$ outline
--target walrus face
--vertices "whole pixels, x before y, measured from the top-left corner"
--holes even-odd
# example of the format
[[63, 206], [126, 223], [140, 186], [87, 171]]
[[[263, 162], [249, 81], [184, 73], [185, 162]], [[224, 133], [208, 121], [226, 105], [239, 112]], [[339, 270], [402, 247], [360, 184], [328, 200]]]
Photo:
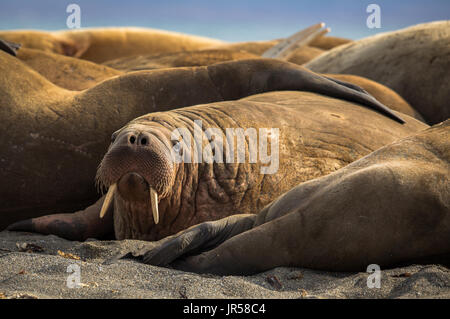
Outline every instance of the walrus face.
[[169, 195], [175, 174], [173, 163], [170, 151], [171, 144], [159, 128], [135, 123], [126, 126], [112, 135], [112, 142], [98, 169], [96, 178], [99, 186], [108, 187], [108, 192], [99, 216], [103, 217], [114, 196], [119, 196], [123, 201], [132, 205], [145, 208], [152, 211], [153, 219], [156, 225], [159, 221], [159, 213], [158, 206], [159, 200]]

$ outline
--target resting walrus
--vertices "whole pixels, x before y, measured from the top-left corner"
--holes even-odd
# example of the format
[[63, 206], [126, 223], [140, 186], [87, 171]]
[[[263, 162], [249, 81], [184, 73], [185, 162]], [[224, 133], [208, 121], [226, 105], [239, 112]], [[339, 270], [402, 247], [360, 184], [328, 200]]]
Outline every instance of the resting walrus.
[[256, 215], [237, 215], [217, 221], [200, 224], [163, 241], [144, 255], [144, 262], [155, 265], [171, 265], [176, 268], [187, 271], [225, 275], [243, 275], [256, 273], [280, 266], [294, 266], [333, 271], [365, 271], [368, 265], [377, 264], [384, 268], [405, 263], [424, 262], [437, 262], [449, 264], [450, 260], [450, 120], [384, 147], [334, 173], [299, 185], [272, 202]]
[[[9, 229], [50, 233], [67, 238], [81, 240], [91, 237], [100, 238], [114, 231], [116, 239], [130, 238], [152, 240], [163, 238], [202, 221], [219, 219], [233, 214], [255, 212], [300, 181], [306, 181], [330, 173], [395, 140], [427, 127], [427, 125], [405, 115], [406, 124], [398, 123], [381, 114], [353, 103], [308, 92], [273, 92], [238, 100], [194, 106], [160, 113], [151, 113], [135, 119], [114, 134], [112, 143], [98, 168], [97, 179], [99, 184], [109, 188], [105, 203], [102, 198], [95, 205], [75, 214], [52, 215], [17, 223]], [[216, 161], [186, 161], [174, 163], [171, 156], [171, 150], [177, 142], [171, 139], [173, 131], [180, 128], [187, 130], [187, 140], [196, 135], [195, 130], [217, 129], [219, 133], [213, 133]], [[237, 142], [230, 138], [227, 129], [233, 129], [235, 135], [237, 127], [246, 132], [254, 130], [254, 137], [259, 136], [258, 142], [252, 143], [251, 134], [243, 139], [245, 159], [236, 164]], [[264, 128], [279, 129], [279, 138], [273, 140], [261, 135]], [[274, 156], [264, 164], [261, 138], [268, 141], [266, 151]], [[198, 144], [190, 143], [181, 149], [193, 159], [195, 153], [191, 148]], [[196, 154], [205, 154], [210, 141], [204, 139], [203, 150]], [[234, 163], [226, 160], [229, 153], [234, 154]], [[219, 153], [216, 146], [225, 144], [225, 149]], [[106, 213], [104, 219], [98, 218], [103, 204], [102, 214]], [[263, 171], [266, 166], [275, 170], [269, 172]], [[193, 124], [200, 119], [202, 128]], [[249, 154], [255, 154], [251, 163]]]
[[391, 88], [412, 105], [425, 119], [430, 124], [434, 124], [450, 118], [450, 107], [448, 102], [450, 98], [450, 57], [450, 21], [438, 21], [418, 25], [397, 31], [384, 33], [356, 41], [336, 48], [309, 62], [304, 66], [316, 72], [351, 74], [366, 77]]
[[0, 50], [0, 70], [4, 76], [0, 78], [1, 97], [0, 117], [2, 124], [0, 131], [1, 165], [0, 178], [10, 182], [0, 184], [2, 206], [0, 228], [13, 221], [53, 211], [74, 211], [94, 202], [98, 197], [93, 182], [97, 166], [108, 147], [111, 134], [129, 121], [142, 114], [202, 103], [236, 99], [261, 92], [280, 90], [304, 90], [354, 101], [378, 110], [398, 121], [402, 121], [399, 116], [356, 87], [350, 84], [337, 83], [294, 64], [270, 59], [244, 60], [217, 64], [205, 67], [181, 68], [136, 72], [112, 78], [84, 91], [78, 92], [64, 90], [52, 84], [14, 57]]
[[[118, 75], [122, 75], [123, 71], [130, 72], [141, 70], [151, 70], [163, 68], [198, 66], [206, 66], [221, 62], [242, 60], [258, 57], [248, 53], [223, 50], [205, 50], [189, 51], [157, 55], [148, 55], [128, 57], [110, 61], [103, 65], [84, 60], [33, 49], [22, 48], [17, 54], [17, 58], [39, 73], [51, 82], [65, 89], [78, 91], [90, 88], [103, 81]], [[373, 81], [353, 75], [331, 74], [326, 74], [327, 77], [351, 83], [361, 87], [383, 104], [396, 111], [412, 116], [417, 119], [424, 121], [422, 117], [402, 98], [392, 90]]]
[[88, 61], [58, 54], [35, 49], [23, 48], [17, 52], [17, 58], [51, 82], [62, 88], [77, 91], [81, 91], [94, 86], [100, 82], [121, 74], [122, 72], [106, 66]]
[[23, 47], [75, 57], [95, 62], [102, 62], [121, 57], [142, 54], [155, 54], [200, 49], [218, 45], [223, 43], [223, 41], [203, 37], [147, 28], [128, 28], [98, 28], [74, 30], [55, 31], [51, 32], [27, 30], [22, 30], [0, 31], [0, 38], [10, 41], [22, 44]]

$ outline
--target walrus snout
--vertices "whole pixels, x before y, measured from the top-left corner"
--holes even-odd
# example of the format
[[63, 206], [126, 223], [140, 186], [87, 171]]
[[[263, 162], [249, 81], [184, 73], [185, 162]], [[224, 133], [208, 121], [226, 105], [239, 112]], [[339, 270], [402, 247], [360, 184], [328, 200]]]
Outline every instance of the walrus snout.
[[175, 173], [169, 150], [167, 146], [167, 142], [161, 140], [162, 136], [155, 136], [152, 132], [146, 131], [139, 127], [129, 126], [117, 133], [113, 134], [112, 143], [108, 151], [105, 155], [97, 171], [97, 184], [100, 186], [108, 187], [108, 192], [101, 213], [102, 216], [107, 207], [111, 202], [116, 193], [124, 200], [128, 202], [150, 202], [156, 224], [159, 219], [159, 215], [157, 206], [160, 199], [168, 196], [173, 182]]
[[[167, 195], [174, 177], [174, 171], [173, 162], [171, 159], [170, 151], [164, 142], [150, 132], [133, 129], [126, 129], [118, 134], [115, 138], [108, 151], [105, 155], [97, 171], [97, 181], [100, 186], [108, 187], [113, 184], [117, 183], [119, 179], [124, 178], [123, 185], [137, 182], [141, 178], [147, 183], [149, 187], [153, 188], [162, 196]], [[129, 174], [129, 176], [124, 175]]]
[[149, 193], [149, 186], [145, 179], [139, 174], [134, 172], [130, 172], [132, 173], [127, 173], [118, 180], [117, 185], [117, 190], [122, 198], [129, 202], [147, 202], [149, 199], [148, 195]]

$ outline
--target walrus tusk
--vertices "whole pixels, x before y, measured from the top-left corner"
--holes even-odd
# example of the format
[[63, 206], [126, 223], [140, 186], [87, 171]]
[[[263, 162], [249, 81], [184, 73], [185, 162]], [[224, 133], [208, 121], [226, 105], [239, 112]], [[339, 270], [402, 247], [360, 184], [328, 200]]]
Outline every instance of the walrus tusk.
[[317, 38], [322, 36], [330, 31], [329, 28], [321, 30], [325, 25], [324, 23], [319, 23], [298, 32], [277, 44], [263, 53], [261, 57], [270, 58], [275, 58], [285, 60], [287, 60], [294, 51], [296, 49], [300, 47], [309, 44], [313, 40]]
[[153, 215], [154, 223], [157, 224], [158, 224], [159, 220], [158, 199], [158, 195], [156, 191], [152, 188], [150, 186], [150, 192], [151, 206]]
[[117, 184], [115, 183], [110, 186], [106, 195], [100, 213], [100, 218], [103, 218], [112, 201], [114, 193], [115, 193], [117, 186]]

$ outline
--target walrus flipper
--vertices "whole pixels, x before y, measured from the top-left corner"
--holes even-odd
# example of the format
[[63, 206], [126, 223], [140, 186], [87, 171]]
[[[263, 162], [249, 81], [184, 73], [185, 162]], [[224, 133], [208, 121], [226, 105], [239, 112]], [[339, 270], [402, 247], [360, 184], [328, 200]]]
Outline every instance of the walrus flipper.
[[320, 83], [319, 85], [315, 85], [316, 83], [312, 81], [314, 88], [313, 92], [321, 93], [326, 95], [343, 99], [350, 101], [355, 102], [368, 106], [373, 109], [381, 113], [402, 124], [406, 122], [392, 110], [388, 107], [380, 102], [376, 99], [370, 94], [366, 91], [360, 87], [351, 83], [346, 82], [324, 76], [317, 74], [315, 75], [320, 78], [329, 83]]
[[[270, 91], [277, 91], [290, 90], [307, 91], [345, 100], [367, 106], [400, 123], [406, 122], [388, 107], [381, 103], [360, 87], [353, 84], [327, 77], [309, 70], [301, 66], [295, 64], [274, 59], [250, 59], [230, 62], [217, 63], [206, 67], [213, 83], [224, 98], [228, 100], [239, 99], [243, 97], [241, 93], [245, 91], [247, 96]], [[236, 77], [249, 80], [243, 81], [236, 81]]]
[[7, 227], [8, 231], [19, 231], [34, 232], [44, 234], [52, 234], [67, 239], [72, 240], [83, 241], [89, 238], [106, 239], [112, 238], [113, 228], [113, 208], [112, 204], [103, 218], [99, 218], [99, 213], [104, 200], [104, 196], [94, 204], [79, 212], [63, 214], [55, 214], [19, 221]]
[[14, 56], [16, 56], [16, 52], [18, 51], [21, 46], [21, 44], [19, 44], [12, 42], [0, 39], [0, 49]]
[[323, 77], [334, 82], [340, 85], [342, 85], [354, 90], [358, 91], [362, 93], [370, 95], [370, 93], [369, 93], [365, 90], [359, 86], [354, 84], [336, 79], [331, 77], [325, 76]]
[[183, 256], [194, 255], [198, 253], [207, 251], [216, 247], [228, 239], [253, 227], [257, 216], [253, 214], [241, 214], [228, 217], [215, 221], [202, 223], [191, 227], [175, 235], [170, 239], [165, 238], [161, 240], [161, 245], [157, 244], [156, 247], [146, 252], [143, 257], [144, 263], [159, 266], [166, 266]]

